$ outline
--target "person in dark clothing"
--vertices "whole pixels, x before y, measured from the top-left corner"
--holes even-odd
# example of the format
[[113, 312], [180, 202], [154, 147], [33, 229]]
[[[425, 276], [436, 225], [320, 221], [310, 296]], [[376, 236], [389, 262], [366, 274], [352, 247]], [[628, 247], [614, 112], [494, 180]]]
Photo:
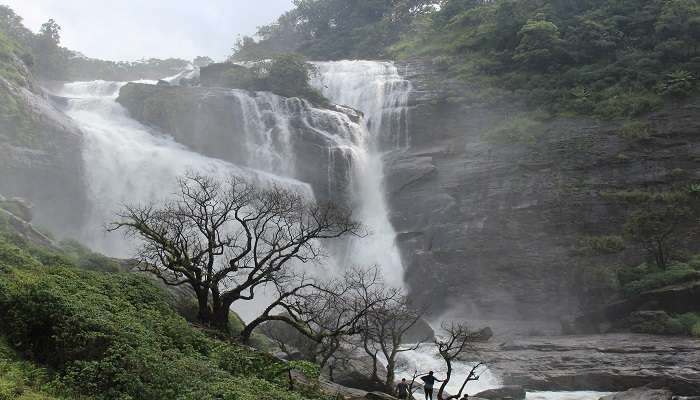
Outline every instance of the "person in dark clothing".
[[406, 382], [406, 381], [405, 377], [401, 382], [397, 384], [396, 389], [397, 398], [400, 399], [408, 399], [409, 397], [409, 386]]
[[433, 387], [435, 382], [442, 382], [442, 380], [437, 379], [434, 375], [433, 371], [431, 371], [425, 376], [421, 377], [421, 379], [424, 383], [425, 399], [428, 400], [433, 400]]

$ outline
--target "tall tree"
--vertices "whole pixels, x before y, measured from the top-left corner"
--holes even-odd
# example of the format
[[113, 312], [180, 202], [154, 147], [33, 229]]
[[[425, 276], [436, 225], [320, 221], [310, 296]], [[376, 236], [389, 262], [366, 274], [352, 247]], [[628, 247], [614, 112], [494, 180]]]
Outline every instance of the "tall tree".
[[119, 220], [111, 225], [110, 230], [122, 230], [141, 241], [136, 253], [142, 270], [152, 273], [168, 286], [189, 286], [197, 297], [200, 321], [227, 331], [229, 310], [235, 302], [252, 300], [260, 289], [268, 285], [283, 287], [293, 284], [296, 276], [293, 272], [295, 263], [305, 264], [320, 259], [323, 255], [320, 241], [361, 233], [361, 226], [352, 220], [350, 212], [331, 203], [313, 204], [298, 194], [274, 186], [268, 189], [259, 189], [244, 180], [233, 178], [224, 183], [203, 175], [189, 174], [179, 180], [179, 189], [176, 199], [162, 204], [127, 206], [119, 214]]

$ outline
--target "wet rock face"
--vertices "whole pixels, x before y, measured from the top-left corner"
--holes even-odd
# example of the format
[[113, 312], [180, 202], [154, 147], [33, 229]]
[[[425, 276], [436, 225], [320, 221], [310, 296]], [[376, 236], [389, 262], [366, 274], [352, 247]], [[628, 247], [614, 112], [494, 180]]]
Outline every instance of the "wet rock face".
[[11, 126], [6, 126], [0, 120], [0, 192], [9, 198], [19, 197], [24, 199], [32, 205], [32, 221], [39, 225], [69, 236], [77, 236], [82, 225], [86, 201], [83, 175], [82, 152], [82, 133], [42, 95], [13, 85], [5, 81], [0, 81], [0, 91], [8, 93], [21, 111], [17, 116], [21, 120]]
[[202, 87], [165, 87], [130, 83], [123, 88], [117, 101], [125, 107], [133, 118], [172, 136], [178, 142], [202, 154], [310, 183], [319, 198], [342, 198], [349, 183], [350, 154], [337, 146], [334, 140], [349, 140], [354, 127], [356, 116], [334, 110], [316, 109], [306, 102], [295, 98], [284, 98], [267, 93]]
[[646, 386], [655, 389], [668, 389], [676, 395], [694, 395], [700, 392], [700, 373], [695, 366], [700, 365], [700, 342], [696, 340], [636, 334], [611, 334], [607, 335], [560, 337], [536, 337], [502, 343], [478, 344], [479, 356], [483, 359], [490, 360], [489, 367], [503, 377], [504, 383], [508, 385], [520, 385], [529, 391], [545, 390], [558, 391], [594, 390], [608, 392], [626, 391], [631, 388]]
[[386, 182], [392, 222], [397, 231], [408, 283], [414, 296], [425, 304], [433, 304], [436, 311], [451, 310], [471, 318], [534, 319], [555, 319], [579, 310], [583, 286], [576, 278], [577, 266], [637, 263], [643, 261], [643, 251], [632, 246], [618, 253], [606, 255], [583, 255], [576, 251], [576, 243], [584, 236], [621, 234], [627, 207], [603, 196], [605, 192], [635, 189], [662, 190], [700, 177], [696, 164], [700, 156], [700, 108], [687, 103], [647, 117], [655, 133], [644, 141], [629, 141], [616, 134], [621, 125], [582, 118], [555, 118], [537, 128], [536, 139], [530, 143], [496, 142], [484, 137], [484, 132], [518, 113], [517, 105], [507, 104], [489, 108], [453, 99], [473, 89], [468, 84], [444, 80], [438, 70], [429, 64], [413, 62], [398, 67], [415, 87], [409, 100], [411, 115], [409, 126], [410, 148], [390, 154], [386, 160]]

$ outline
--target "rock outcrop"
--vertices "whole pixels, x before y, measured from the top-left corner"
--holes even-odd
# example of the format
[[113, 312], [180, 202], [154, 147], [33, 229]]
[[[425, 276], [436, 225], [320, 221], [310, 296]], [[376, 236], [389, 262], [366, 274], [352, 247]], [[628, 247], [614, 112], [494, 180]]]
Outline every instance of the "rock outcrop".
[[502, 400], [506, 399], [515, 400], [524, 400], [526, 396], [526, 390], [521, 386], [505, 386], [500, 388], [486, 390], [478, 393], [476, 396], [482, 398], [490, 400]]
[[594, 390], [608, 392], [626, 391], [630, 388], [646, 386], [656, 389], [668, 389], [676, 395], [694, 395], [700, 392], [700, 372], [696, 367], [700, 362], [700, 341], [687, 338], [657, 336], [637, 334], [609, 334], [603, 335], [551, 337], [537, 337], [500, 343], [484, 343], [478, 345], [480, 357], [489, 361], [489, 367], [502, 377], [505, 385], [519, 385], [530, 391], [561, 391]]
[[[686, 184], [700, 178], [697, 162], [700, 156], [700, 107], [694, 102], [677, 105], [645, 117], [652, 133], [644, 140], [630, 140], [618, 135], [622, 123], [598, 121], [586, 118], [552, 118], [533, 127], [532, 137], [497, 141], [486, 134], [490, 129], [516, 117], [522, 109], [516, 104], [488, 107], [462, 97], [474, 89], [469, 84], [448, 80], [431, 63], [411, 62], [399, 66], [399, 70], [412, 82], [414, 89], [410, 96], [409, 148], [393, 152], [385, 163], [387, 195], [412, 294], [424, 304], [432, 304], [436, 310], [459, 309], [465, 318], [554, 319], [578, 311], [585, 286], [577, 278], [577, 267], [583, 265], [604, 265], [641, 262], [644, 251], [633, 246], [619, 252], [602, 256], [580, 254], [575, 245], [585, 236], [620, 234], [628, 208], [620, 201], [605, 197], [605, 193], [633, 189], [661, 190], [672, 185]], [[603, 296], [589, 294], [589, 299], [607, 301]]]
[[178, 142], [202, 154], [252, 168], [263, 170], [309, 183], [319, 198], [341, 199], [345, 196], [349, 181], [352, 156], [347, 150], [358, 130], [355, 124], [359, 117], [354, 110], [336, 108], [332, 110], [316, 108], [306, 101], [296, 98], [285, 98], [270, 93], [207, 87], [168, 87], [130, 83], [121, 89], [118, 100], [130, 113], [133, 118], [172, 136]]
[[9, 198], [18, 197], [28, 200], [32, 204], [33, 221], [37, 224], [63, 234], [77, 236], [82, 224], [87, 201], [84, 187], [82, 155], [81, 151], [82, 135], [79, 129], [53, 105], [39, 89], [29, 86], [25, 87], [14, 84], [0, 78], [0, 101], [12, 112], [11, 116], [3, 114], [0, 118], [0, 192]]
[[[614, 302], [597, 309], [578, 315], [571, 319], [563, 318], [562, 323], [563, 333], [570, 334], [605, 333], [609, 331], [632, 328], [634, 332], [634, 319], [635, 313], [643, 313], [648, 317], [643, 319], [650, 320], [669, 319], [669, 313], [680, 314], [700, 310], [700, 271], [697, 277], [686, 282], [666, 286], [661, 288], [643, 292], [631, 298]], [[677, 332], [657, 332], [661, 333], [679, 333]]]

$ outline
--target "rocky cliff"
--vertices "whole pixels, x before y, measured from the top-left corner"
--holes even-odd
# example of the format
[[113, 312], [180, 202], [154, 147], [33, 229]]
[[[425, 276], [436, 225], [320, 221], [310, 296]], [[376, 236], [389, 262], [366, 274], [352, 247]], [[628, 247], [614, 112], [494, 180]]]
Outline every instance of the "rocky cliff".
[[81, 149], [81, 134], [78, 128], [54, 106], [47, 95], [33, 83], [29, 72], [24, 69], [23, 74], [25, 80], [21, 82], [0, 78], [0, 98], [2, 102], [0, 109], [0, 192], [9, 197], [18, 197], [26, 199], [34, 205], [35, 222], [52, 230], [70, 236], [77, 236], [81, 226], [86, 204], [83, 182], [83, 167]]
[[665, 110], [646, 116], [644, 120], [649, 133], [646, 137], [631, 139], [620, 134], [624, 121], [600, 121], [582, 118], [550, 118], [528, 129], [531, 135], [525, 140], [512, 139], [496, 140], [487, 133], [504, 121], [513, 121], [517, 130], [519, 107], [513, 104], [487, 107], [465, 99], [465, 94], [477, 89], [467, 84], [444, 79], [438, 69], [428, 62], [413, 61], [402, 64], [399, 69], [413, 84], [414, 89], [410, 96], [411, 116], [409, 131], [411, 147], [388, 156], [386, 186], [406, 270], [406, 279], [414, 295], [440, 312], [454, 307], [462, 316], [511, 319], [555, 319], [579, 309], [581, 297], [592, 293], [582, 293], [578, 269], [589, 264], [607, 265], [641, 262], [643, 252], [633, 247], [606, 255], [586, 255], [577, 250], [577, 244], [583, 236], [621, 234], [627, 206], [604, 193], [635, 189], [658, 190], [699, 178], [700, 142], [700, 103], [669, 104]]
[[130, 83], [121, 89], [118, 101], [127, 109], [132, 117], [170, 135], [178, 142], [201, 154], [309, 183], [319, 198], [343, 199], [349, 183], [353, 147], [359, 132], [356, 122], [360, 117], [358, 113], [350, 109], [334, 110], [316, 108], [306, 101], [296, 98], [286, 98], [265, 92], [253, 92], [212, 87], [159, 86]]

